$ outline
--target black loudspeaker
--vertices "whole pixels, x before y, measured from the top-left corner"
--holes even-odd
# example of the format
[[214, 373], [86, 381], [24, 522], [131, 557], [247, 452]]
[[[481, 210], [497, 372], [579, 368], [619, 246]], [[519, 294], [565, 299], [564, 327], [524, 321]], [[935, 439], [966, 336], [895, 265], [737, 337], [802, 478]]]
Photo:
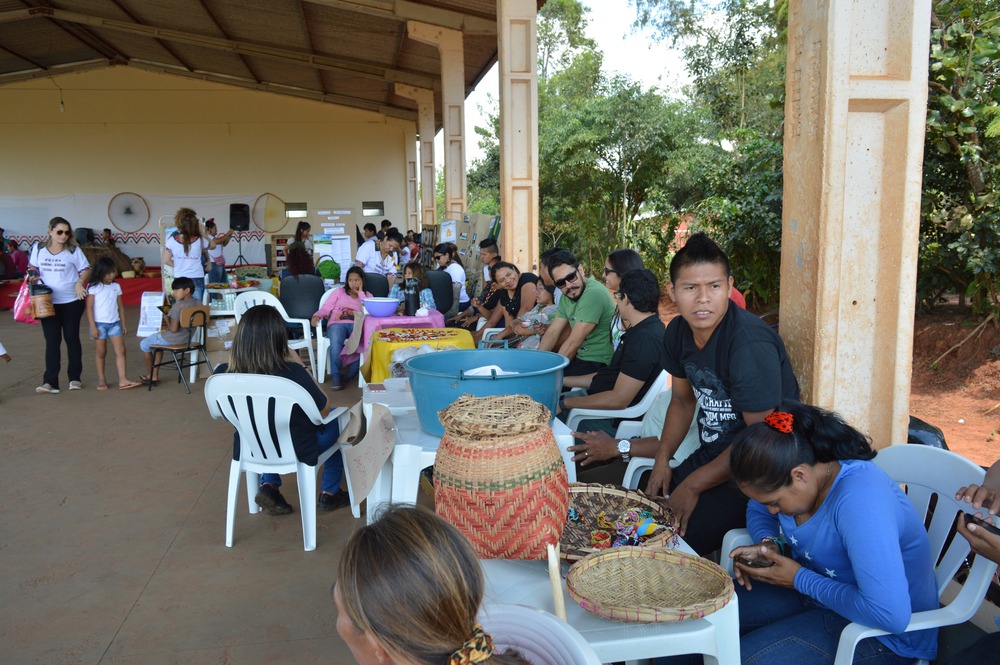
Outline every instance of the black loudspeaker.
[[249, 231], [250, 213], [248, 204], [241, 204], [235, 203], [230, 205], [230, 229], [236, 231]]
[[78, 227], [73, 231], [78, 244], [82, 245], [94, 243], [94, 234], [92, 228]]

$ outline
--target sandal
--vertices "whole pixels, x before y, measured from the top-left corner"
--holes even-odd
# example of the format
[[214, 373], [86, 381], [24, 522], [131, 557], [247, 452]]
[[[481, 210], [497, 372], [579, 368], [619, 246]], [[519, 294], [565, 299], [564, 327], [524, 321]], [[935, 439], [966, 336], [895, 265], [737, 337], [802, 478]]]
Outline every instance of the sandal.
[[98, 391], [104, 391], [109, 390], [109, 385], [105, 384], [97, 384], [99, 385], [95, 386]]
[[154, 379], [156, 380], [151, 379], [145, 375], [140, 375], [139, 380], [141, 382], [140, 385], [145, 385], [147, 386], [151, 384], [154, 387], [159, 385], [159, 379]]
[[141, 382], [129, 381], [124, 384], [119, 384], [119, 390], [127, 390], [145, 385]]

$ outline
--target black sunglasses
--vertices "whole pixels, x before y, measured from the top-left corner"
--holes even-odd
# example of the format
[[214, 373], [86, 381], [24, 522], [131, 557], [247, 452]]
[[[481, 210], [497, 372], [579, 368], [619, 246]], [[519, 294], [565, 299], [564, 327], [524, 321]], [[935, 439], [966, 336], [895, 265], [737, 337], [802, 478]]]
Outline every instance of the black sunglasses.
[[609, 274], [621, 274], [617, 270], [606, 267], [603, 267], [603, 272], [605, 276]]
[[558, 288], [563, 288], [567, 283], [571, 283], [576, 282], [579, 276], [578, 267], [573, 270], [575, 271], [565, 277], [554, 281], [554, 285]]

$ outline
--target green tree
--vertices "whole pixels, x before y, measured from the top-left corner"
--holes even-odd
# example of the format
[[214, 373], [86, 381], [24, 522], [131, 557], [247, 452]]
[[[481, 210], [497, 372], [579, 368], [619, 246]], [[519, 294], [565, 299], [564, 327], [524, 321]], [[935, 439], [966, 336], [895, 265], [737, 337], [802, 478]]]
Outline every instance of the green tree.
[[995, 0], [937, 0], [933, 6], [920, 249], [918, 272], [918, 299], [929, 308], [943, 292], [955, 290], [970, 299], [976, 312], [1000, 314], [998, 282], [1000, 275], [1000, 214], [995, 193], [1000, 182], [1000, 167], [997, 163], [1000, 141], [997, 137], [1000, 97], [998, 58], [1000, 54], [1000, 4]]

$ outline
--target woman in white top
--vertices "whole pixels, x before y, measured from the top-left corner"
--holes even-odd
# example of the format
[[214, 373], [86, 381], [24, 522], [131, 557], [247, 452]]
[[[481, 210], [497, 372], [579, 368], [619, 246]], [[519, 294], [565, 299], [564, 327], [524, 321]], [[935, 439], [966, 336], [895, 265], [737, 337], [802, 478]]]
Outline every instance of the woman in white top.
[[305, 221], [300, 221], [297, 226], [294, 236], [294, 241], [303, 243], [311, 261], [314, 255], [314, 246], [312, 236], [312, 231], [310, 223]]
[[466, 288], [466, 276], [464, 267], [458, 255], [458, 250], [456, 245], [452, 243], [440, 243], [434, 249], [433, 258], [437, 261], [439, 269], [443, 270], [451, 276], [453, 285], [459, 285], [459, 311], [465, 311], [470, 305], [470, 300]]
[[207, 278], [209, 283], [221, 283], [226, 281], [225, 270], [225, 259], [223, 254], [224, 248], [228, 243], [234, 233], [232, 229], [222, 234], [218, 233], [217, 227], [214, 218], [206, 221], [205, 228], [209, 238], [213, 238], [216, 242], [216, 246], [208, 250], [210, 265]]
[[206, 250], [215, 248], [217, 243], [214, 238], [202, 236], [198, 217], [194, 210], [187, 208], [180, 208], [174, 217], [178, 232], [166, 240], [163, 264], [173, 266], [173, 277], [190, 277], [196, 286], [191, 297], [200, 303], [204, 292], [205, 272], [202, 255]]
[[82, 347], [80, 339], [80, 323], [86, 308], [87, 284], [90, 273], [90, 265], [83, 251], [78, 246], [69, 222], [60, 216], [50, 219], [47, 237], [33, 248], [29, 260], [29, 270], [35, 270], [33, 281], [39, 280], [52, 290], [52, 300], [55, 312], [53, 316], [40, 319], [46, 345], [43, 384], [36, 388], [36, 393], [59, 393], [59, 375], [61, 364], [61, 344], [64, 339], [67, 348], [68, 362], [67, 371], [70, 390], [82, 389]]

